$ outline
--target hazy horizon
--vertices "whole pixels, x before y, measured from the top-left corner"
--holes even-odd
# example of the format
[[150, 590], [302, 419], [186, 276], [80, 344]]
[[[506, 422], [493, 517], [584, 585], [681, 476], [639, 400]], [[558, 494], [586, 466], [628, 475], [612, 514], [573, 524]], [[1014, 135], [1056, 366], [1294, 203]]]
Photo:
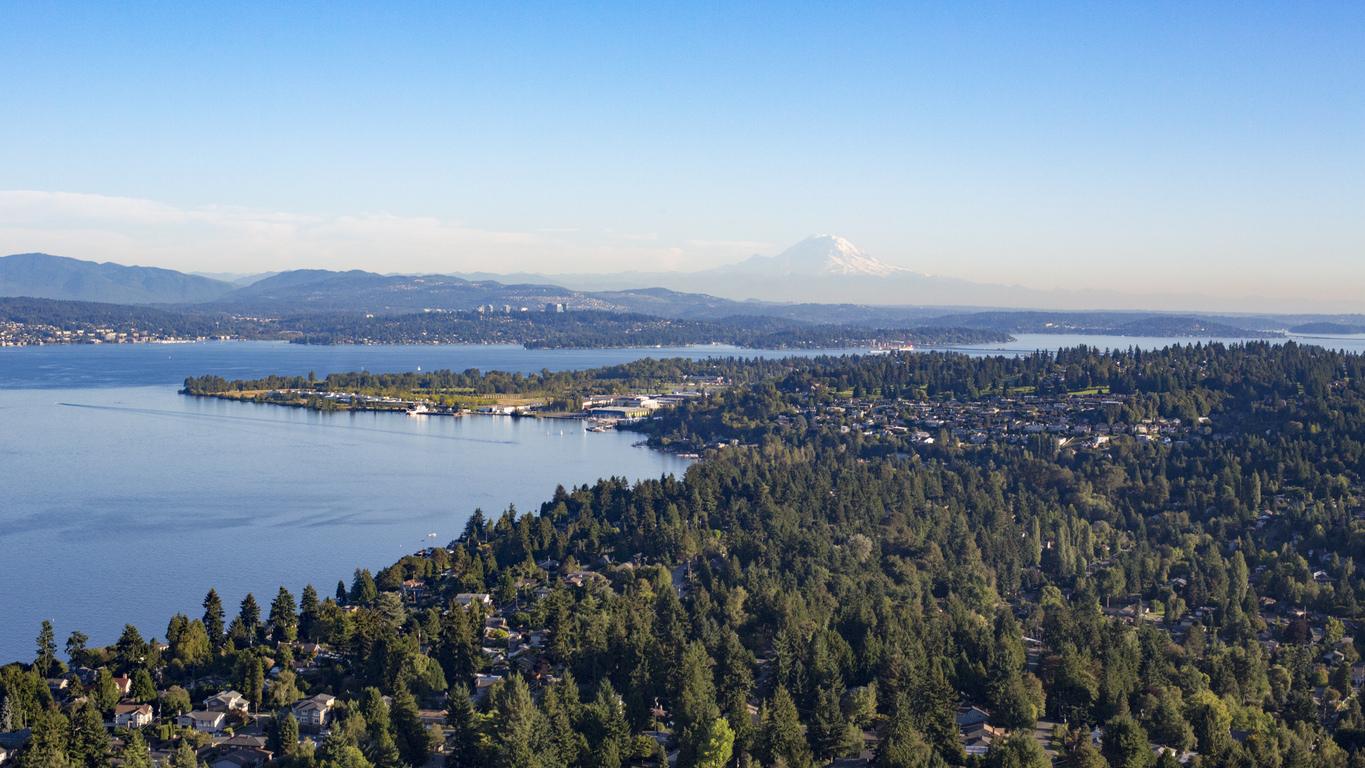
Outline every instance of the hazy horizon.
[[42, 252], [94, 261], [237, 274], [309, 268], [382, 272], [579, 274], [698, 271], [778, 253], [817, 231], [841, 235], [886, 264], [934, 275], [1032, 289], [1353, 302], [1365, 283], [1365, 100], [1363, 96], [1365, 9], [1354, 5], [1159, 4], [1125, 9], [1064, 3], [967, 11], [955, 6], [794, 7], [783, 12], [751, 6], [450, 8], [341, 5], [305, 9], [228, 5], [185, 7], [15, 4], [0, 9], [0, 47], [10, 119], [0, 130], [0, 253]]

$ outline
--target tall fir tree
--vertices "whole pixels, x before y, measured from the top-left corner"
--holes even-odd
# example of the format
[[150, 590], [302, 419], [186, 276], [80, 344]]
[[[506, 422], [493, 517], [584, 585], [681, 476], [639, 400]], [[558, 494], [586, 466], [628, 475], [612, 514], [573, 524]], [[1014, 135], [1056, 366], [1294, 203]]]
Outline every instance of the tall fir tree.
[[860, 732], [847, 721], [840, 707], [840, 697], [834, 687], [826, 686], [817, 691], [816, 705], [809, 724], [807, 735], [812, 751], [823, 759], [827, 760], [857, 752], [862, 745]]
[[478, 768], [485, 763], [481, 747], [481, 734], [478, 714], [475, 710], [467, 687], [461, 682], [451, 690], [447, 699], [446, 724], [449, 730], [446, 762], [447, 768]]
[[428, 760], [430, 736], [419, 714], [417, 704], [412, 694], [405, 688], [399, 690], [393, 699], [390, 715], [394, 736], [402, 761], [408, 766], [424, 766]]
[[180, 743], [171, 759], [170, 764], [171, 768], [198, 768], [198, 762], [196, 752], [194, 748], [190, 743], [188, 739], [181, 738]]
[[238, 615], [246, 631], [250, 642], [254, 642], [260, 625], [260, 609], [252, 593], [248, 593], [241, 602]]
[[120, 754], [120, 758], [122, 762], [122, 768], [154, 768], [147, 745], [140, 731], [135, 729], [130, 731]]
[[541, 764], [543, 741], [542, 723], [525, 681], [520, 675], [511, 675], [497, 688], [494, 703], [497, 751], [495, 765], [499, 768], [533, 768]]
[[203, 603], [204, 613], [202, 620], [210, 642], [216, 647], [223, 643], [225, 628], [225, 614], [223, 604], [215, 589], [211, 588], [204, 599]]
[[73, 721], [72, 751], [73, 763], [77, 760], [85, 768], [109, 768], [110, 760], [111, 740], [100, 713], [93, 701], [87, 699], [76, 712]]
[[36, 640], [37, 651], [34, 666], [40, 675], [45, 678], [52, 675], [56, 667], [56, 655], [57, 647], [53, 625], [50, 620], [44, 620], [41, 625], [40, 632]]
[[388, 707], [384, 703], [379, 690], [373, 687], [363, 689], [360, 700], [360, 710], [365, 720], [367, 732], [364, 747], [365, 757], [378, 768], [398, 768], [401, 764], [401, 757], [393, 736]]
[[801, 733], [801, 724], [794, 700], [785, 687], [779, 685], [772, 698], [765, 703], [762, 710], [757, 741], [759, 756], [764, 765], [775, 764], [779, 759], [785, 762], [789, 768], [808, 768], [811, 764], [811, 756], [805, 736]]
[[298, 616], [294, 596], [281, 585], [276, 597], [272, 602], [268, 619], [273, 639], [277, 642], [293, 642], [297, 636]]
[[688, 645], [682, 660], [682, 666], [677, 675], [679, 686], [673, 713], [676, 729], [679, 734], [679, 761], [683, 768], [693, 765], [700, 747], [708, 739], [713, 723], [719, 716], [709, 657], [703, 645], [697, 640]]
[[907, 694], [901, 693], [893, 704], [891, 717], [887, 725], [877, 758], [879, 768], [924, 768], [932, 751], [914, 725], [912, 709]]
[[303, 591], [299, 611], [298, 634], [299, 639], [306, 641], [316, 641], [315, 628], [320, 616], [321, 606], [318, 593], [312, 585], [308, 584]]

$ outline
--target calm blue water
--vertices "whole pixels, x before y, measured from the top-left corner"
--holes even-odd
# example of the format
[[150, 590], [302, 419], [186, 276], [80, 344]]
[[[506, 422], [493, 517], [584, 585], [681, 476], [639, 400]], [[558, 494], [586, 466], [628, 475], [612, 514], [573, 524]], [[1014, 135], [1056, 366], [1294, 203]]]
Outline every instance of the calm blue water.
[[[186, 376], [213, 373], [229, 378], [367, 370], [378, 372], [472, 368], [527, 372], [587, 368], [652, 357], [792, 354], [710, 347], [603, 350], [525, 350], [518, 346], [426, 346], [312, 347], [264, 342], [208, 343], [181, 345], [106, 345], [0, 349], [0, 663], [31, 658], [41, 620], [53, 619], [61, 642], [77, 628], [101, 645], [113, 642], [127, 621], [149, 636], [164, 637], [167, 621], [177, 610], [198, 616], [203, 595], [214, 586], [231, 609], [249, 590], [265, 605], [282, 584], [297, 596], [308, 582], [326, 596], [357, 567], [377, 569], [418, 548], [452, 540], [474, 508], [534, 510], [560, 484], [571, 486], [614, 475], [637, 479], [685, 471], [686, 461], [631, 446], [638, 439], [630, 433], [587, 434], [571, 422], [480, 417], [411, 419], [400, 415], [332, 414], [179, 396], [175, 392]], [[1075, 345], [1159, 347], [1186, 340], [1067, 336], [1027, 336], [1008, 344], [961, 349], [974, 354], [1010, 354]], [[1361, 351], [1365, 337], [1299, 340]]]
[[684, 472], [688, 461], [631, 446], [639, 437], [629, 433], [586, 434], [576, 422], [482, 417], [416, 419], [391, 414], [329, 414], [176, 395], [185, 376], [214, 373], [230, 379], [368, 369], [377, 372], [476, 368], [527, 372], [598, 367], [647, 357], [731, 355], [734, 348], [530, 351], [514, 346], [309, 347], [276, 343], [210, 343], [175, 345], [106, 345], [6, 348], [0, 351], [0, 663], [31, 659], [40, 622], [52, 618], [61, 640], [78, 628], [100, 646], [114, 641], [126, 621], [134, 623], [145, 636], [164, 637], [168, 620], [177, 610], [198, 616], [203, 595], [213, 586], [231, 608], [250, 590], [265, 605], [282, 584], [297, 596], [308, 582], [326, 596], [357, 567], [378, 569], [417, 549], [455, 539], [476, 506], [495, 513], [514, 503], [520, 511], [535, 510], [561, 483], [569, 487], [612, 475], [636, 479]]

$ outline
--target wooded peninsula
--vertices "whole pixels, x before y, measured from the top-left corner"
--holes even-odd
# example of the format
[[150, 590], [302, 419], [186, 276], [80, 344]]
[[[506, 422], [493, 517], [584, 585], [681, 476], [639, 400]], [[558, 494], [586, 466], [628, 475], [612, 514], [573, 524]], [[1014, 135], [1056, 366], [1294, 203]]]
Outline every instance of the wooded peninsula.
[[41, 627], [34, 660], [0, 667], [0, 748], [18, 744], [21, 768], [130, 766], [327, 768], [704, 766], [1041, 768], [1057, 762], [1076, 768], [1362, 768], [1365, 764], [1360, 621], [1365, 584], [1353, 558], [1365, 552], [1365, 357], [1309, 346], [1255, 342], [1106, 351], [1082, 347], [1011, 358], [938, 353], [724, 361], [655, 360], [583, 372], [350, 374], [233, 383], [211, 376], [186, 381], [190, 394], [271, 389], [544, 394], [565, 399], [702, 378], [722, 385], [656, 410], [634, 424], [657, 448], [683, 444], [703, 457], [683, 475], [630, 484], [614, 478], [561, 488], [536, 511], [473, 512], [458, 539], [323, 588], [279, 589], [267, 608], [249, 595], [232, 614], [211, 589], [200, 607], [171, 618], [161, 642], [129, 625], [115, 644], [97, 648], [73, 631], [60, 658], [54, 627]]

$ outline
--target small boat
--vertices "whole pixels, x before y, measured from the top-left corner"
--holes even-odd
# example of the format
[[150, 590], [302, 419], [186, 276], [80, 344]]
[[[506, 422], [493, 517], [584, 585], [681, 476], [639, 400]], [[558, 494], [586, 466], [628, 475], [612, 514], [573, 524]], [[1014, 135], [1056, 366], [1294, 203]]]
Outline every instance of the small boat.
[[414, 407], [407, 410], [406, 412], [409, 417], [421, 417], [429, 415], [430, 411], [424, 404], [419, 404]]

